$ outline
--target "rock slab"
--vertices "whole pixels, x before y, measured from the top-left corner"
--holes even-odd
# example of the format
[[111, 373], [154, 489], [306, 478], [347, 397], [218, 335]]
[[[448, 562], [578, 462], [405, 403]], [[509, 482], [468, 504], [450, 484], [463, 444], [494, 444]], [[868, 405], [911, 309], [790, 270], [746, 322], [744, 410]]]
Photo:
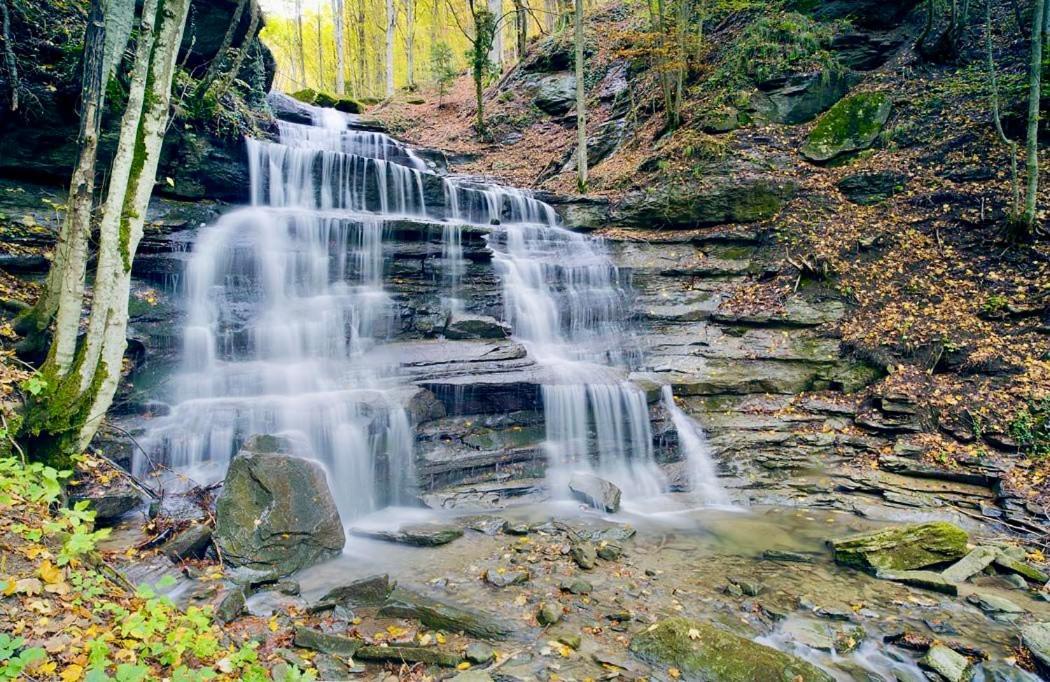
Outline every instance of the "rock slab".
[[665, 668], [678, 668], [680, 679], [688, 682], [751, 682], [755, 680], [774, 682], [830, 682], [833, 678], [808, 662], [702, 622], [679, 618], [673, 618], [654, 624], [631, 640], [629, 650], [634, 656], [651, 665]]
[[880, 571], [907, 571], [956, 560], [967, 554], [968, 533], [949, 522], [931, 522], [896, 526], [873, 532], [854, 535], [829, 541], [836, 563], [873, 573]]
[[586, 473], [574, 473], [569, 482], [569, 488], [575, 497], [599, 510], [614, 513], [620, 509], [621, 497], [621, 490], [613, 483], [594, 475]]
[[339, 555], [345, 544], [345, 533], [323, 469], [318, 463], [289, 454], [292, 447], [287, 440], [271, 436], [253, 436], [230, 463], [222, 492], [216, 502], [216, 524], [214, 539], [227, 563], [263, 572], [275, 577], [280, 577]]

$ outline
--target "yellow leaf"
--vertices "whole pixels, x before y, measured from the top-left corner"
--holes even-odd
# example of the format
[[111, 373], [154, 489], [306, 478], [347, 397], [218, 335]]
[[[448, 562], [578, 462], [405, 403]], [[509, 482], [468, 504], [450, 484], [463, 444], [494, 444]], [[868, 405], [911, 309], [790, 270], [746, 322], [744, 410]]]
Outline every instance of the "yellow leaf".
[[464, 661], [463, 661], [456, 666], [457, 669], [463, 671], [468, 670], [471, 666], [470, 662]]
[[278, 625], [276, 616], [269, 618], [268, 626], [271, 632], [276, 632], [278, 629]]
[[75, 682], [83, 676], [84, 669], [81, 665], [74, 663], [63, 669], [59, 676], [63, 682]]
[[668, 669], [668, 674], [671, 678], [675, 679], [679, 679], [681, 677], [681, 673], [679, 669], [673, 667]]
[[442, 645], [446, 643], [446, 637], [441, 633], [437, 633], [435, 636], [437, 643]]
[[695, 628], [689, 628], [687, 635], [691, 640], [695, 640], [700, 639], [701, 635], [699, 630]]
[[51, 564], [50, 560], [45, 560], [39, 567], [38, 572], [41, 578], [48, 584], [55, 584], [61, 582], [63, 579], [63, 570]]

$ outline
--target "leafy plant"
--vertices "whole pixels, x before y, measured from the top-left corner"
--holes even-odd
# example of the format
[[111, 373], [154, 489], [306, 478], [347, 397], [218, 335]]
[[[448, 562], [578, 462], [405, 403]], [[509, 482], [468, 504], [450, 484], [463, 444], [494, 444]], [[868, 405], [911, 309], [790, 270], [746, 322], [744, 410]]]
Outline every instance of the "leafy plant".
[[1030, 401], [1027, 406], [1018, 412], [1010, 423], [1009, 428], [1010, 435], [1017, 441], [1019, 449], [1027, 456], [1033, 459], [1045, 459], [1050, 457], [1050, 396], [1037, 401]]

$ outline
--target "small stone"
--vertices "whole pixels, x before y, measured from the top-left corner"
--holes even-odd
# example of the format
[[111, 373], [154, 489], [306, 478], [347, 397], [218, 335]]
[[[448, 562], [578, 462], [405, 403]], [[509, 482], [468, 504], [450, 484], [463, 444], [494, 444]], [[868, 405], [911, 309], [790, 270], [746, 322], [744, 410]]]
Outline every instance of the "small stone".
[[759, 595], [763, 591], [763, 586], [759, 583], [745, 579], [737, 578], [730, 578], [730, 581], [734, 584], [739, 587], [742, 594], [754, 597]]
[[215, 608], [213, 616], [216, 622], [220, 624], [226, 624], [236, 619], [244, 612], [246, 605], [246, 599], [244, 591], [239, 588], [233, 588], [226, 594]]
[[633, 618], [633, 614], [629, 611], [625, 610], [621, 610], [607, 614], [606, 618], [611, 621], [616, 622], [625, 622], [629, 621]]
[[325, 633], [315, 629], [298, 626], [294, 630], [293, 642], [295, 646], [332, 655], [344, 657], [351, 657], [355, 654], [362, 644], [360, 640], [344, 637], [337, 635]]
[[536, 615], [537, 620], [541, 626], [547, 626], [556, 624], [561, 620], [563, 613], [559, 605], [547, 602], [545, 602], [540, 605]]
[[976, 592], [971, 594], [967, 597], [967, 601], [976, 606], [982, 611], [994, 617], [1003, 615], [1016, 617], [1025, 612], [1024, 608], [1007, 599], [991, 594]]
[[814, 555], [797, 552], [771, 549], [763, 551], [762, 558], [766, 560], [799, 563], [812, 563], [816, 560]]
[[580, 578], [568, 578], [560, 582], [560, 589], [575, 595], [586, 595], [591, 593], [594, 587], [588, 582]]
[[483, 577], [487, 583], [498, 588], [504, 588], [513, 585], [522, 584], [528, 581], [530, 577], [529, 570], [511, 570], [487, 569]]
[[471, 663], [479, 665], [484, 665], [494, 660], [495, 654], [494, 650], [486, 644], [479, 642], [475, 642], [468, 645], [464, 653], [464, 658]]
[[934, 672], [940, 675], [949, 682], [963, 682], [969, 679], [971, 673], [970, 664], [967, 658], [947, 647], [936, 643], [919, 662], [920, 667]]
[[313, 662], [317, 672], [318, 679], [327, 680], [337, 680], [346, 679], [351, 672], [348, 666], [337, 658], [330, 655], [320, 653], [314, 657]]
[[509, 523], [504, 527], [503, 531], [505, 534], [517, 536], [527, 536], [531, 531], [531, 527], [528, 523]]
[[736, 597], [743, 597], [743, 592], [742, 588], [738, 585], [734, 583], [730, 583], [724, 588], [724, 592], [729, 595]]
[[597, 553], [593, 544], [589, 542], [579, 542], [572, 545], [570, 550], [570, 554], [575, 563], [581, 568], [585, 570], [590, 570], [595, 567], [597, 559]]
[[369, 607], [380, 606], [384, 604], [394, 587], [387, 574], [365, 577], [334, 588], [328, 591], [311, 610], [322, 610], [337, 605], [351, 609], [361, 607]]
[[580, 635], [573, 633], [559, 633], [556, 640], [574, 650], [579, 650], [582, 643]]
[[299, 583], [294, 580], [286, 579], [275, 582], [272, 588], [275, 591], [285, 595], [296, 596], [300, 594], [301, 588]]

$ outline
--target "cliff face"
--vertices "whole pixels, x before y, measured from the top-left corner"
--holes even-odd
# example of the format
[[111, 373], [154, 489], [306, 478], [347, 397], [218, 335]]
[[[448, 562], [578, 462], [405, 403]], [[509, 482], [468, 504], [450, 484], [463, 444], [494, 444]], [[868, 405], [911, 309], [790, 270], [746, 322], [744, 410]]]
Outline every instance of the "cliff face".
[[[245, 198], [247, 167], [242, 140], [243, 134], [267, 128], [273, 122], [264, 100], [274, 77], [275, 65], [272, 55], [257, 36], [263, 25], [260, 20], [252, 36], [248, 36], [252, 11], [259, 11], [255, 0], [242, 9], [231, 45], [247, 51], [235, 85], [216, 103], [210, 106], [195, 105], [190, 98], [196, 80], [202, 77], [219, 52], [231, 22], [238, 13], [238, 0], [196, 0], [192, 5], [180, 58], [183, 67], [176, 81], [176, 122], [166, 140], [158, 190], [172, 197], [193, 200], [204, 198], [235, 201]], [[87, 0], [53, 4], [11, 0], [11, 29], [19, 74], [20, 109], [10, 113], [8, 105], [10, 84], [0, 75], [0, 98], [4, 99], [0, 120], [0, 178], [63, 185], [68, 181], [77, 150], [81, 58], [87, 10]], [[103, 155], [113, 150], [120, 107], [112, 107], [103, 130]], [[107, 89], [110, 101], [119, 101], [123, 87], [120, 70]]]

